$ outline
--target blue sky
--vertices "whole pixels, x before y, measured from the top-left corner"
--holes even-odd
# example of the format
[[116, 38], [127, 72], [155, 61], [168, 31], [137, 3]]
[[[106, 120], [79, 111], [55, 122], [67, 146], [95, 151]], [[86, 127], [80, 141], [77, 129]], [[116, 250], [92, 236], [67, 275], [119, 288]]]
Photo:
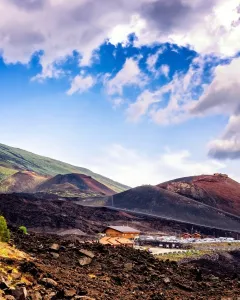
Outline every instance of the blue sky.
[[[58, 0], [25, 1], [4, 1], [0, 5], [0, 11], [4, 16], [0, 23], [0, 46], [1, 52], [0, 65], [1, 113], [0, 124], [1, 142], [47, 156], [88, 168], [126, 184], [133, 186], [147, 183], [154, 184], [177, 177], [207, 173], [224, 172], [239, 181], [240, 135], [240, 98], [240, 60], [239, 56], [240, 46], [239, 26], [240, 10], [238, 1], [229, 1], [228, 5], [223, 1], [214, 0], [204, 4], [199, 1], [151, 1], [145, 0], [128, 2], [119, 0], [109, 5], [109, 0], [104, 0], [100, 7], [96, 2], [75, 0], [70, 3]], [[16, 17], [12, 20], [3, 14], [6, 9]], [[220, 18], [224, 11], [225, 19]]]

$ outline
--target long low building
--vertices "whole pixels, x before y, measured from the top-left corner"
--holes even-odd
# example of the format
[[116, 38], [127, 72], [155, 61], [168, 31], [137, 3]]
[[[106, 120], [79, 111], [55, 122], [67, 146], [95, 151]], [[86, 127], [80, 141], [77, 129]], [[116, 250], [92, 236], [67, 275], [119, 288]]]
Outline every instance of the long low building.
[[109, 226], [102, 232], [104, 233], [109, 237], [121, 237], [129, 239], [133, 239], [139, 236], [140, 232], [139, 230], [132, 228], [128, 226]]

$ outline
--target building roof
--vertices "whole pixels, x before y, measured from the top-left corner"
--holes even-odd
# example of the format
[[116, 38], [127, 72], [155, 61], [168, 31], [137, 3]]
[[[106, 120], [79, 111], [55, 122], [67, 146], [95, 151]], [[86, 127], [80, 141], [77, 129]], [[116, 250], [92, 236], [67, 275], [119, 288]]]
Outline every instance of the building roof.
[[106, 228], [110, 228], [123, 233], [140, 233], [140, 231], [135, 229], [128, 226], [109, 226]]
[[109, 244], [110, 245], [118, 246], [125, 245], [133, 245], [134, 243], [128, 239], [124, 238], [112, 237], [103, 237], [103, 238], [99, 240], [100, 243], [105, 245]]

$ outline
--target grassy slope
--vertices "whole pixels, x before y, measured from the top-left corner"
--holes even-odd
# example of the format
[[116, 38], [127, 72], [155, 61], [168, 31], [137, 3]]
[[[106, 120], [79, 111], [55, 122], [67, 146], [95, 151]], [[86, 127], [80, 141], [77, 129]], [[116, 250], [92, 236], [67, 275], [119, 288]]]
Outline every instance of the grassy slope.
[[6, 178], [7, 177], [12, 175], [16, 173], [17, 171], [13, 169], [5, 167], [2, 167], [0, 164], [0, 181]]
[[0, 180], [14, 173], [14, 169], [23, 170], [28, 170], [33, 171], [42, 175], [49, 175], [53, 176], [58, 174], [79, 173], [85, 174], [90, 176], [117, 192], [121, 192], [129, 188], [128, 187], [101, 175], [95, 173], [85, 168], [78, 167], [59, 161], [38, 155], [32, 153], [21, 149], [15, 148], [0, 144]]

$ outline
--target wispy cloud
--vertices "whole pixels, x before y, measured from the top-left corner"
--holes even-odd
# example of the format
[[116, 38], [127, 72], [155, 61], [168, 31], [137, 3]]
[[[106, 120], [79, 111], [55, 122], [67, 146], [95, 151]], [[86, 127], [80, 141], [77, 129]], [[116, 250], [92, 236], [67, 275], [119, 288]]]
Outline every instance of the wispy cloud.
[[166, 149], [161, 154], [153, 156], [147, 155], [134, 149], [130, 149], [118, 144], [113, 144], [99, 152], [99, 156], [88, 164], [88, 167], [97, 172], [103, 173], [116, 180], [134, 187], [143, 184], [158, 184], [165, 181], [180, 177], [189, 176], [189, 175], [210, 174], [220, 171], [225, 168], [225, 165], [216, 161], [209, 159], [198, 161], [191, 158], [191, 154], [187, 150], [173, 151]]
[[[128, 117], [130, 120], [137, 121], [142, 116], [146, 114], [157, 124], [169, 124], [181, 122], [191, 117], [189, 111], [195, 102], [193, 99], [197, 90], [195, 89], [203, 86], [203, 77], [205, 61], [202, 57], [194, 59], [187, 73], [177, 72], [169, 82], [162, 86], [160, 85], [156, 91], [144, 90], [138, 97], [135, 102], [132, 103], [127, 110]], [[168, 100], [166, 102], [165, 106], [159, 108], [152, 105], [163, 101], [164, 95], [167, 95]], [[165, 64], [161, 66], [165, 69]], [[165, 70], [168, 74], [168, 69]]]
[[132, 59], [134, 58], [131, 58], [127, 59], [121, 70], [116, 74], [116, 76], [106, 82], [106, 90], [108, 95], [120, 95], [120, 97], [123, 93], [123, 88], [127, 86], [137, 86], [144, 87], [147, 81], [147, 77], [142, 73], [138, 65], [138, 60]]
[[81, 75], [77, 75], [72, 81], [70, 89], [67, 92], [68, 95], [71, 95], [77, 92], [80, 93], [82, 93], [88, 90], [93, 86], [95, 82], [93, 77], [88, 75], [88, 76]]

